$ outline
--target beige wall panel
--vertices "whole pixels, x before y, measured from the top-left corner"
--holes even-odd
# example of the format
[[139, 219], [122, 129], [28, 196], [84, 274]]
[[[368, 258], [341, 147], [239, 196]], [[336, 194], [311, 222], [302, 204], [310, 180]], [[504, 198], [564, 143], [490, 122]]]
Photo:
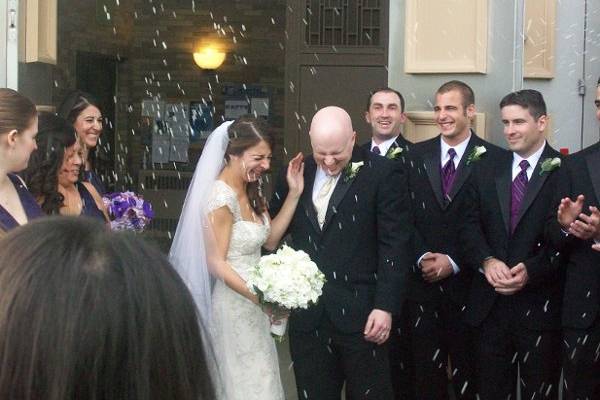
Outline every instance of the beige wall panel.
[[488, 16], [488, 9], [487, 0], [406, 0], [405, 63], [405, 72], [410, 73], [486, 73], [486, 67]]
[[524, 54], [524, 76], [527, 78], [534, 78], [549, 79], [554, 77], [554, 64], [556, 17], [556, 0], [527, 0], [525, 4], [524, 33], [525, 31]]
[[24, 39], [20, 49], [20, 61], [25, 62], [42, 62], [52, 64], [56, 64], [57, 60], [57, 0], [25, 0], [21, 2], [23, 9], [21, 13], [21, 34]]
[[[408, 111], [406, 113], [407, 119], [404, 125], [404, 130], [403, 134], [410, 142], [420, 142], [435, 137], [440, 133], [435, 121], [435, 115], [433, 111]], [[487, 138], [485, 127], [485, 113], [476, 113], [472, 126], [477, 135], [485, 139]]]

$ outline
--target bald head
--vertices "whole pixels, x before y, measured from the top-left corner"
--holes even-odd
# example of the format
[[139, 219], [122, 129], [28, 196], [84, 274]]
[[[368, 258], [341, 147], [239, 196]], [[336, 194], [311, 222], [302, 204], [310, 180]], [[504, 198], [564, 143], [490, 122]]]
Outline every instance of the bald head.
[[312, 120], [309, 133], [311, 137], [311, 140], [320, 140], [335, 137], [339, 139], [348, 139], [352, 137], [354, 133], [350, 116], [344, 109], [336, 106], [329, 106], [321, 109], [315, 114]]
[[312, 120], [309, 133], [315, 161], [328, 175], [336, 175], [340, 173], [352, 157], [352, 152], [355, 140], [355, 133], [352, 128], [352, 123], [349, 114], [340, 107], [330, 106], [317, 111]]

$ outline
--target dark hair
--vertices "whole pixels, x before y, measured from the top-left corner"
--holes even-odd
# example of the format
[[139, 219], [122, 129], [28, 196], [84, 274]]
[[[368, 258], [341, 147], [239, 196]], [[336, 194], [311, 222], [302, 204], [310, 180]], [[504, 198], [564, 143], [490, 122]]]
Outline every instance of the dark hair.
[[543, 96], [539, 91], [531, 89], [524, 89], [514, 92], [512, 92], [503, 97], [499, 105], [500, 109], [510, 105], [517, 105], [525, 109], [528, 109], [535, 121], [536, 121], [542, 116], [547, 114], [546, 105]]
[[461, 81], [457, 80], [453, 80], [445, 83], [437, 90], [436, 94], [443, 94], [455, 90], [459, 91], [461, 93], [462, 101], [462, 105], [465, 109], [469, 106], [475, 104], [475, 98], [474, 93], [471, 87], [467, 84]]
[[599, 86], [600, 88], [600, 77], [599, 77], [597, 82], [597, 86]]
[[75, 130], [71, 124], [52, 113], [42, 112], [39, 117], [37, 141], [38, 149], [32, 153], [27, 169], [22, 174], [30, 191], [35, 198], [42, 201], [41, 208], [47, 214], [59, 214], [59, 210], [63, 206], [64, 196], [58, 192], [58, 176], [62, 166], [66, 149], [74, 145], [78, 139]]
[[112, 233], [91, 218], [55, 217], [36, 221], [16, 229], [3, 238], [0, 248], [0, 376], [0, 399], [38, 400], [89, 399], [185, 400], [214, 399], [213, 390], [206, 361], [207, 353], [203, 345], [195, 304], [184, 283], [162, 254], [141, 239], [129, 233]]
[[[74, 124], [79, 115], [89, 106], [93, 106], [102, 111], [99, 101], [92, 95], [86, 92], [78, 90], [74, 90], [67, 95], [60, 106], [59, 106], [57, 114], [72, 124]], [[96, 164], [96, 147], [88, 149], [87, 157], [93, 169]]]
[[367, 100], [366, 108], [367, 112], [370, 108], [373, 95], [380, 92], [395, 93], [399, 98], [400, 102], [401, 112], [404, 112], [405, 108], [405, 100], [401, 93], [398, 91], [389, 87], [379, 87], [381, 88], [377, 88], [370, 92], [370, 93]]
[[35, 105], [26, 97], [14, 90], [6, 88], [0, 88], [0, 134], [8, 133], [13, 130], [21, 131], [30, 127], [33, 119], [37, 116], [37, 111]]
[[[270, 127], [264, 119], [256, 118], [252, 116], [241, 116], [232, 123], [228, 129], [229, 143], [225, 155], [226, 160], [229, 161], [229, 156], [234, 155], [239, 156], [249, 148], [258, 144], [259, 142], [264, 141], [270, 146], [272, 151], [274, 147], [274, 138]], [[247, 183], [247, 192], [250, 203], [256, 213], [261, 214], [266, 210], [266, 199], [262, 192], [262, 179], [257, 180], [259, 181]]]
[[57, 114], [72, 124], [74, 124], [77, 118], [81, 113], [84, 110], [89, 106], [93, 106], [101, 110], [100, 103], [91, 94], [78, 90], [76, 90], [69, 93], [65, 98], [60, 106], [59, 106]]

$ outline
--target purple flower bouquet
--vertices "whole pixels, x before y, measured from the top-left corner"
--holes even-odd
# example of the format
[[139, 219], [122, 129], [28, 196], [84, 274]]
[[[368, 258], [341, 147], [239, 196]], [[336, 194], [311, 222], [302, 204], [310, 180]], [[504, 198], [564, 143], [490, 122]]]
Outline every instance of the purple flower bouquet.
[[103, 196], [103, 201], [108, 211], [109, 216], [111, 220], [111, 230], [132, 230], [141, 232], [154, 216], [151, 204], [139, 196], [132, 192], [128, 191], [126, 192], [108, 193]]

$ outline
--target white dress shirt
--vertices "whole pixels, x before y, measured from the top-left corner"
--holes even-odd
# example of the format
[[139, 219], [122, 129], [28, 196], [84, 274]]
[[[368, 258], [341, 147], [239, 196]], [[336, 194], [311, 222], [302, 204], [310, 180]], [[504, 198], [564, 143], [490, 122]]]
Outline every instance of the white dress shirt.
[[529, 166], [526, 171], [528, 179], [528, 181], [531, 180], [532, 175], [535, 168], [538, 163], [545, 148], [546, 142], [544, 141], [543, 145], [534, 153], [526, 159], [517, 154], [518, 153], [513, 152], [512, 175], [512, 182], [521, 171], [521, 167], [519, 165], [522, 160], [528, 160]]
[[[319, 166], [317, 169], [313, 186], [312, 196], [313, 204], [328, 176], [324, 170]], [[336, 179], [334, 183], [334, 189], [337, 184], [341, 175], [343, 174], [339, 173], [336, 177]]]
[[379, 148], [381, 156], [385, 156], [392, 145], [399, 136], [396, 136], [392, 138], [384, 141], [379, 144], [376, 144], [372, 138], [371, 143], [371, 152], [376, 145]]

